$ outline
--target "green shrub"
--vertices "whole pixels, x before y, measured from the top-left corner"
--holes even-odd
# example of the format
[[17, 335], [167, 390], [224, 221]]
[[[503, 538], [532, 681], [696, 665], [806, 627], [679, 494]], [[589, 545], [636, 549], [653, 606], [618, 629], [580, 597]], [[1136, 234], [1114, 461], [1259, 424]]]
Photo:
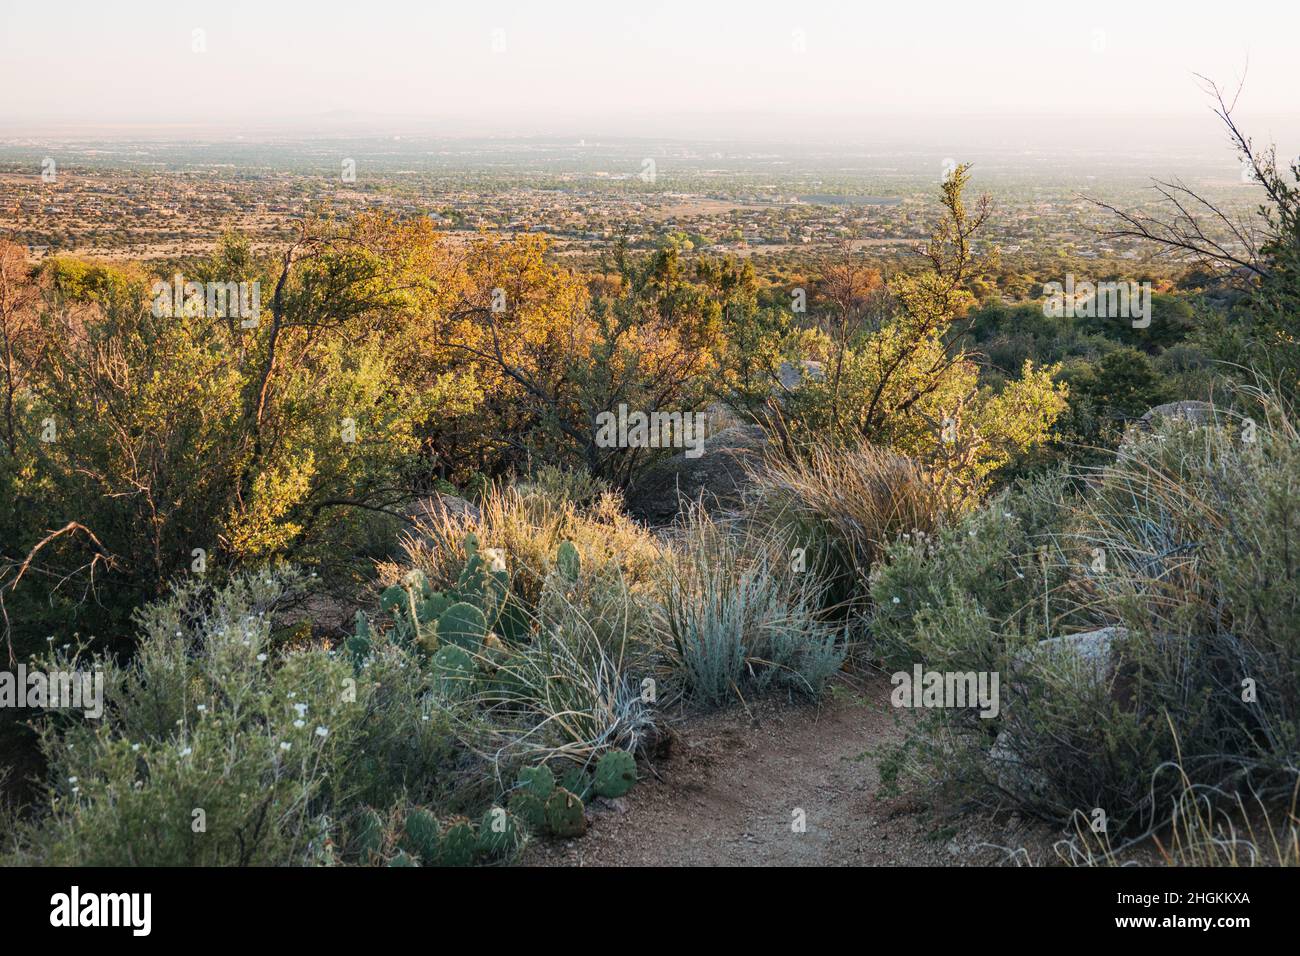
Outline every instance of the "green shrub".
[[915, 661], [942, 670], [989, 669], [1004, 653], [1006, 644], [1017, 646], [1053, 633], [1076, 615], [1059, 592], [1068, 578], [1070, 480], [1063, 472], [1019, 482], [961, 520], [934, 533], [904, 533], [885, 550], [884, 558], [870, 576], [872, 651], [889, 665], [910, 668]]
[[[442, 724], [424, 721], [423, 682], [402, 677], [410, 663], [385, 644], [358, 672], [350, 655], [310, 646], [277, 654], [270, 640], [274, 615], [303, 585], [292, 572], [240, 576], [216, 591], [191, 583], [137, 613], [139, 651], [131, 664], [64, 651], [43, 663], [52, 668], [99, 666], [105, 674], [105, 712], [101, 721], [49, 717], [41, 723], [40, 739], [49, 767], [46, 810], [23, 826], [17, 858], [29, 862], [84, 865], [270, 865], [326, 863], [340, 835], [336, 823], [364, 801], [381, 803], [408, 789], [427, 794], [449, 740]], [[361, 835], [357, 846], [373, 851], [374, 836]]]
[[[992, 670], [1002, 674], [1002, 713], [994, 720], [972, 720], [969, 711], [928, 711], [907, 748], [913, 770], [934, 774], [972, 794], [1059, 822], [1103, 810], [1111, 834], [1139, 832], [1167, 821], [1167, 805], [1185, 786], [1250, 791], [1269, 801], [1291, 795], [1300, 758], [1300, 651], [1294, 622], [1300, 619], [1300, 573], [1294, 559], [1300, 539], [1292, 502], [1300, 479], [1300, 439], [1283, 409], [1264, 399], [1251, 422], [1221, 414], [1218, 423], [1196, 427], [1172, 420], [1132, 443], [1110, 464], [1090, 475], [1081, 496], [1038, 498], [1059, 503], [1049, 540], [1056, 553], [1036, 580], [1034, 564], [1018, 559], [1034, 542], [1016, 522], [997, 520], [997, 509], [1025, 512], [1015, 492], [925, 545], [899, 543], [873, 579], [875, 633], [894, 664], [918, 660], [937, 670]], [[1104, 626], [1118, 627], [1108, 633], [1109, 649], [1090, 664], [1059, 641], [1040, 645], [1036, 640]]]

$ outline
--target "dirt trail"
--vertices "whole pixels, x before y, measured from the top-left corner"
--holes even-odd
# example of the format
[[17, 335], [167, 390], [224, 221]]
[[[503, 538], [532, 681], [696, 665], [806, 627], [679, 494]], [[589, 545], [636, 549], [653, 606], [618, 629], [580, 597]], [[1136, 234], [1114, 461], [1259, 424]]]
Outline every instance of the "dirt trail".
[[[964, 865], [1002, 863], [1006, 854], [978, 844], [1013, 839], [1019, 834], [990, 826], [966, 820], [954, 828], [908, 799], [878, 797], [881, 747], [901, 740], [905, 728], [889, 704], [889, 682], [882, 678], [848, 692], [844, 687], [819, 707], [767, 704], [683, 722], [669, 756], [655, 765], [659, 779], [643, 770], [642, 780], [622, 801], [592, 801], [590, 832], [579, 840], [534, 845], [524, 862], [535, 865]], [[791, 823], [796, 809], [805, 811], [806, 831], [795, 832]]]

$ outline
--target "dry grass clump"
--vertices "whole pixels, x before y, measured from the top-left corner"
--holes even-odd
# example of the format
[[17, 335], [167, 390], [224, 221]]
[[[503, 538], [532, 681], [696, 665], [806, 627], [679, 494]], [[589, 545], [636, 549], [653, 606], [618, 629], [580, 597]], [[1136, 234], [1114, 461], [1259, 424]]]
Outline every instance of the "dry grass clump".
[[464, 538], [473, 532], [482, 548], [500, 549], [512, 576], [511, 590], [530, 606], [538, 605], [544, 580], [554, 567], [560, 542], [571, 541], [579, 551], [584, 575], [617, 573], [632, 592], [642, 592], [650, 585], [663, 551], [653, 535], [623, 512], [618, 492], [604, 491], [586, 507], [529, 486], [496, 486], [490, 487], [476, 509], [455, 509], [435, 503], [402, 540], [407, 561], [381, 567], [381, 582], [391, 584], [412, 568], [423, 570], [435, 588], [451, 586], [465, 562]]
[[808, 560], [824, 577], [848, 590], [866, 582], [872, 567], [887, 546], [904, 533], [933, 533], [954, 510], [933, 478], [916, 461], [888, 450], [865, 443], [854, 449], [818, 443], [794, 458], [771, 456], [753, 473], [761, 521], [779, 530], [797, 545], [804, 547]]
[[1176, 771], [1181, 787], [1172, 799], [1168, 818], [1157, 832], [1147, 832], [1114, 847], [1104, 834], [1094, 833], [1082, 814], [1076, 815], [1074, 833], [1057, 843], [1054, 851], [1064, 863], [1075, 866], [1111, 866], [1127, 864], [1135, 854], [1168, 867], [1215, 867], [1300, 866], [1300, 816], [1296, 815], [1300, 788], [1292, 792], [1289, 804], [1279, 806], [1275, 801], [1266, 801], [1257, 793], [1226, 792], [1223, 788], [1193, 783], [1176, 762], [1160, 769]]

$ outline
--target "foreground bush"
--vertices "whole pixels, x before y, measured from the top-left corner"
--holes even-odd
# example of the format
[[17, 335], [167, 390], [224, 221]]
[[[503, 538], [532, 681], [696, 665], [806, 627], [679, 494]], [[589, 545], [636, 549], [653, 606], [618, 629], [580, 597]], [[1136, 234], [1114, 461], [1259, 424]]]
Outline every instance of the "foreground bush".
[[431, 794], [431, 781], [448, 754], [446, 727], [425, 703], [419, 680], [402, 679], [406, 661], [387, 652], [369, 673], [357, 675], [351, 661], [322, 648], [277, 649], [270, 622], [301, 583], [291, 574], [239, 578], [214, 594], [194, 585], [138, 613], [139, 652], [130, 666], [64, 653], [46, 663], [64, 668], [98, 666], [105, 675], [103, 720], [46, 718], [40, 740], [49, 765], [48, 807], [19, 834], [19, 860], [52, 864], [99, 865], [278, 865], [328, 862], [338, 819], [361, 797], [387, 802], [408, 791]]
[[775, 683], [809, 696], [817, 696], [845, 660], [846, 634], [823, 618], [824, 587], [814, 575], [791, 567], [785, 543], [729, 533], [698, 510], [689, 514], [674, 559], [667, 565], [657, 605], [657, 619], [670, 638], [676, 661], [691, 697], [715, 705], [740, 695], [743, 688], [762, 690]]
[[[909, 749], [916, 762], [962, 788], [1058, 822], [1103, 810], [1111, 833], [1140, 832], [1167, 820], [1167, 806], [1187, 780], [1192, 786], [1251, 792], [1275, 801], [1292, 793], [1300, 760], [1300, 631], [1300, 588], [1294, 556], [1300, 541], [1292, 507], [1300, 471], [1300, 441], [1288, 415], [1266, 400], [1251, 421], [1229, 418], [1198, 428], [1170, 422], [1148, 438], [1130, 444], [1113, 463], [1091, 475], [1080, 499], [1063, 499], [1044, 553], [1003, 523], [1021, 509], [1014, 495], [971, 517], [933, 545], [898, 544], [874, 579], [875, 630], [897, 666], [916, 661], [939, 670], [990, 670], [1002, 674], [1002, 713], [992, 721], [954, 710], [929, 710]], [[1077, 640], [1057, 636], [1108, 626], [1115, 628]]]

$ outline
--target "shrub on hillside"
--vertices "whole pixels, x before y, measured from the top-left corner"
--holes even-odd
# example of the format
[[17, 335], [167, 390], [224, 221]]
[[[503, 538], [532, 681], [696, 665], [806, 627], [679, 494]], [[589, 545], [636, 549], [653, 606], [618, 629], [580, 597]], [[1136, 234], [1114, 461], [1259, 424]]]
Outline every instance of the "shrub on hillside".
[[216, 592], [191, 584], [136, 615], [140, 633], [136, 658], [130, 665], [61, 650], [42, 663], [51, 668], [99, 668], [105, 676], [104, 715], [99, 721], [66, 716], [44, 718], [39, 735], [49, 768], [46, 807], [17, 834], [17, 861], [80, 865], [276, 865], [328, 863], [337, 823], [360, 798], [389, 801], [408, 791], [431, 797], [439, 770], [446, 765], [449, 738], [443, 719], [430, 715], [421, 681], [402, 678], [403, 663], [386, 651], [377, 655], [381, 663], [358, 672], [349, 658], [316, 646], [277, 652], [271, 624], [276, 613], [302, 584], [288, 572], [238, 577]]
[[[929, 711], [909, 746], [913, 758], [951, 783], [1058, 822], [1103, 809], [1112, 834], [1155, 826], [1182, 784], [1175, 761], [1195, 786], [1250, 789], [1268, 798], [1291, 793], [1300, 759], [1300, 654], [1294, 625], [1300, 611], [1300, 575], [1293, 560], [1300, 533], [1293, 519], [1294, 490], [1300, 478], [1300, 442], [1288, 416], [1276, 404], [1264, 402], [1254, 420], [1195, 427], [1171, 420], [1091, 476], [1084, 494], [1060, 511], [1049, 578], [1032, 581], [1033, 565], [998, 557], [1008, 542], [986, 513], [969, 518], [968, 545], [958, 527], [935, 548], [898, 545], [875, 578], [876, 631], [887, 647], [941, 670], [993, 670], [1002, 674], [1002, 712], [994, 721], [971, 721], [969, 712]], [[1066, 638], [1042, 645], [1035, 639], [1104, 626], [1118, 628], [1075, 646]], [[1038, 623], [1032, 610], [1039, 587], [1045, 613]]]

